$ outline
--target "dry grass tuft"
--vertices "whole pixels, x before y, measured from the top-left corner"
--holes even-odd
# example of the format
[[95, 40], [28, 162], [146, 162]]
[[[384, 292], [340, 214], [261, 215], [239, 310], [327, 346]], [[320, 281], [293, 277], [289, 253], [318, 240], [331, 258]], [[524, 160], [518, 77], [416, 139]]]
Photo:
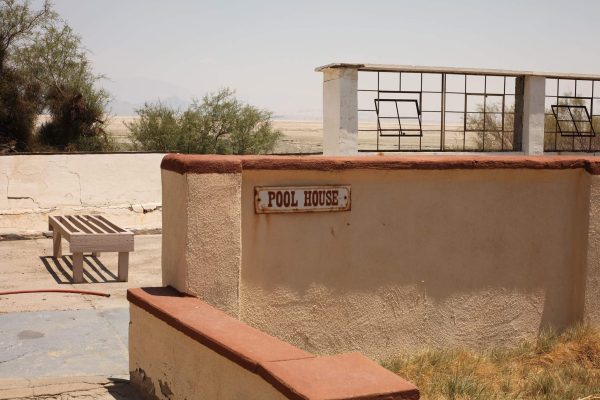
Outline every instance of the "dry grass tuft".
[[536, 340], [524, 341], [516, 348], [504, 348], [478, 352], [464, 349], [436, 350], [428, 350], [419, 354], [400, 356], [383, 365], [416, 384], [420, 388], [423, 400], [439, 400], [443, 399], [458, 400], [474, 399], [489, 400], [517, 400], [521, 399], [550, 400], [600, 400], [600, 330], [588, 326], [578, 325], [559, 335], [551, 331], [543, 332]]

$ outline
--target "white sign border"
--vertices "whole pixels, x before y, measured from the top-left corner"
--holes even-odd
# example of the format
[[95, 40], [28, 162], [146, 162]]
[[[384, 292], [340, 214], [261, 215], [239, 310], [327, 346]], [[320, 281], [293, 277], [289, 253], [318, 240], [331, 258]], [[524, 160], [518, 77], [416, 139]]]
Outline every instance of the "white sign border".
[[[351, 211], [351, 185], [303, 185], [301, 186], [258, 186], [254, 187], [254, 206], [256, 214], [271, 214], [294, 213], [334, 212], [338, 212]], [[323, 189], [327, 190], [333, 188], [342, 188], [347, 190], [348, 194], [347, 204], [343, 207], [336, 206], [316, 208], [296, 208], [274, 209], [267, 209], [259, 208], [259, 192], [264, 191], [275, 190], [279, 191], [284, 190], [292, 190]]]

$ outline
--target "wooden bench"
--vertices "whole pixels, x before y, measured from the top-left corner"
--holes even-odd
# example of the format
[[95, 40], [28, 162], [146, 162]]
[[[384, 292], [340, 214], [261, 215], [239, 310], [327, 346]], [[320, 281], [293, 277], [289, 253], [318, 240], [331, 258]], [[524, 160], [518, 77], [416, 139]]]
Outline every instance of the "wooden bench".
[[64, 216], [49, 216], [49, 228], [53, 233], [53, 256], [57, 258], [62, 256], [61, 240], [63, 236], [70, 244], [70, 249], [73, 254], [73, 283], [83, 283], [83, 252], [91, 252], [93, 256], [99, 256], [101, 252], [118, 252], [118, 280], [124, 282], [128, 280], [128, 274], [129, 252], [134, 250], [134, 234], [118, 226], [99, 215], [68, 215]]

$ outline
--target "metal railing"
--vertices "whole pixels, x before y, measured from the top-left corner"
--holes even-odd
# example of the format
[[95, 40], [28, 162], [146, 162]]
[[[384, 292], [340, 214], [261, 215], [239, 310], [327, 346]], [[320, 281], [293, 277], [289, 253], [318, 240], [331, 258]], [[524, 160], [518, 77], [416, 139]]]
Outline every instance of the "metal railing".
[[600, 75], [593, 75], [503, 70], [368, 64], [346, 64], [336, 63], [317, 68], [324, 76], [324, 152], [331, 155], [354, 154], [360, 151], [367, 152], [517, 152], [527, 154], [542, 154], [546, 152], [600, 152]]
[[566, 151], [571, 152], [600, 152], [600, 80], [582, 79], [546, 78], [545, 89], [544, 150], [550, 152]]
[[515, 138], [514, 119], [517, 76], [503, 75], [473, 75], [457, 73], [441, 73], [370, 71], [358, 71], [358, 114], [360, 151], [519, 151], [520, 143]]

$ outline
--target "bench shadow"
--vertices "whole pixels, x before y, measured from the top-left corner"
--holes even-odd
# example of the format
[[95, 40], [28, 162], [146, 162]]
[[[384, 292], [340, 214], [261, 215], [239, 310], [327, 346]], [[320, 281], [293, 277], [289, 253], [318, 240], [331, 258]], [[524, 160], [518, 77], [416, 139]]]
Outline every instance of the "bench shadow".
[[[48, 272], [58, 284], [73, 284], [73, 262], [71, 254], [57, 258], [50, 256], [41, 256], [39, 257]], [[98, 257], [89, 255], [83, 255], [84, 263], [83, 267], [84, 283], [105, 283], [118, 282], [118, 277], [104, 265]]]

